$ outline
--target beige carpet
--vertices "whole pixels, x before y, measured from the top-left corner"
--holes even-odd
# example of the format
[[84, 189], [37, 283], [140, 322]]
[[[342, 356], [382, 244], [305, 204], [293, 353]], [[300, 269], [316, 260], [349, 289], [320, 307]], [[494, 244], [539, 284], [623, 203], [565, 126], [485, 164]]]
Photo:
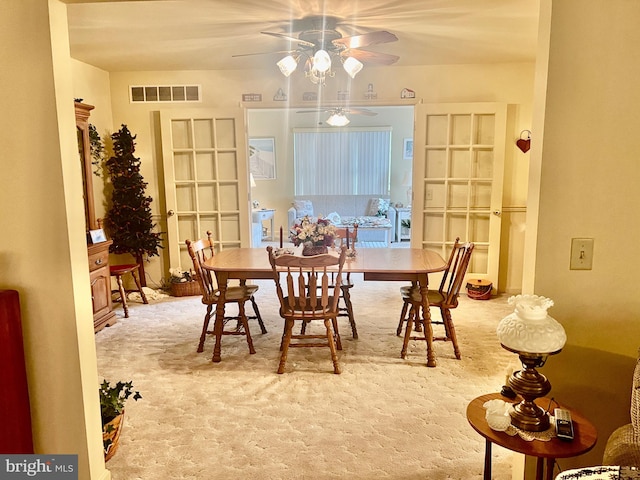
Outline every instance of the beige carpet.
[[[456, 360], [450, 343], [436, 342], [437, 368], [426, 368], [426, 343], [415, 341], [406, 360], [399, 359], [402, 340], [394, 334], [401, 305], [398, 282], [362, 282], [360, 278], [352, 296], [360, 339], [352, 340], [346, 319], [341, 320], [343, 347], [340, 358], [343, 374], [334, 375], [328, 349], [295, 349], [290, 351], [286, 374], [276, 375], [282, 327], [273, 282], [261, 281], [257, 299], [269, 333], [262, 336], [256, 322], [251, 322], [256, 354], [249, 355], [244, 337], [223, 337], [221, 364], [210, 362], [214, 339], [208, 338], [204, 353], [195, 353], [205, 308], [198, 297], [153, 299], [149, 306], [130, 301], [130, 318], [124, 319], [118, 306], [119, 323], [96, 334], [100, 380], [132, 380], [144, 399], [128, 403], [124, 430], [118, 452], [107, 464], [115, 480], [226, 479], [482, 479], [484, 440], [469, 426], [465, 414], [467, 404], [478, 395], [500, 390], [507, 368], [517, 367], [516, 357], [501, 348], [494, 331], [499, 320], [512, 311], [504, 296], [488, 301], [475, 301], [463, 296], [459, 307], [453, 312], [463, 359]], [[494, 445], [493, 466], [495, 480], [511, 479], [511, 453]]]

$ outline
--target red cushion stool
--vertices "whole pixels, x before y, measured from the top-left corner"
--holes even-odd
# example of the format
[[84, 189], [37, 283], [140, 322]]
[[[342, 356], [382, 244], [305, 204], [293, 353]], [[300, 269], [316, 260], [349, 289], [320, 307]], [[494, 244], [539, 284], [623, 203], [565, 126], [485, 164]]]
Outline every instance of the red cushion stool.
[[122, 280], [122, 276], [128, 273], [131, 273], [144, 304], [148, 304], [148, 301], [144, 292], [141, 286], [140, 281], [136, 273], [139, 268], [139, 264], [125, 264], [121, 265], [110, 265], [110, 275], [115, 276], [118, 286], [118, 290], [120, 294], [120, 299], [123, 305], [125, 315], [125, 319], [129, 317], [125, 291]]

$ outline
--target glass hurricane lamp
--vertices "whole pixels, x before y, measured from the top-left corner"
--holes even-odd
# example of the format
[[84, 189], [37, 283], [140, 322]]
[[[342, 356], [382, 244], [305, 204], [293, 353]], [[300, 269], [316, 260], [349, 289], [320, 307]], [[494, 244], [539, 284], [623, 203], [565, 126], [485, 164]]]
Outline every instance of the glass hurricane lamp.
[[515, 306], [514, 312], [501, 320], [497, 328], [497, 334], [503, 348], [519, 355], [523, 369], [515, 372], [509, 378], [509, 387], [523, 399], [510, 412], [513, 425], [523, 430], [535, 432], [547, 430], [550, 424], [548, 415], [541, 407], [535, 404], [535, 399], [545, 396], [551, 389], [550, 383], [546, 377], [536, 370], [544, 365], [549, 355], [558, 354], [562, 349], [566, 341], [566, 334], [561, 324], [547, 314], [547, 310], [555, 303], [546, 297], [534, 295], [518, 295], [509, 298], [508, 303]]

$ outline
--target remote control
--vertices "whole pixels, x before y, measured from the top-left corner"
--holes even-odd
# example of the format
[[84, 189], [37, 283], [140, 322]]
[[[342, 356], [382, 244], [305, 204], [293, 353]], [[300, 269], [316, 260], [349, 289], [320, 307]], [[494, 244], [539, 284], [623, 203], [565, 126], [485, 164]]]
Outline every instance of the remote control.
[[573, 424], [571, 418], [570, 412], [567, 410], [559, 408], [555, 408], [554, 412], [556, 431], [557, 437], [562, 440], [570, 441], [573, 440], [574, 436]]

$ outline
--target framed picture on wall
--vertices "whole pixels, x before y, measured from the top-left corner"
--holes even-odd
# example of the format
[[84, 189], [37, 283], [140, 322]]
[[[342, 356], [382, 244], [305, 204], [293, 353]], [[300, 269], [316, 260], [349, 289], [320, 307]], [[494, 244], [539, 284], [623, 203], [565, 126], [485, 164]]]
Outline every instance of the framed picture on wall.
[[275, 138], [271, 137], [263, 137], [261, 138], [249, 138], [249, 161], [250, 171], [255, 180], [276, 179], [276, 173]]
[[414, 159], [413, 158], [413, 139], [411, 138], [406, 138], [404, 139], [403, 150], [403, 159], [408, 160]]

